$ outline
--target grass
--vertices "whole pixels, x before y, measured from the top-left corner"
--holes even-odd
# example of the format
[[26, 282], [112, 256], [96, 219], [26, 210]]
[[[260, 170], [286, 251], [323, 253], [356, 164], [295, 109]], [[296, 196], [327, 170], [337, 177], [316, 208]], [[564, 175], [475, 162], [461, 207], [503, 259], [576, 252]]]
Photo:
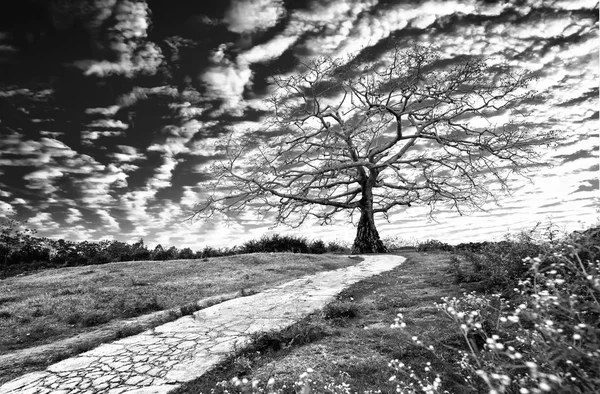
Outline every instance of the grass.
[[177, 394], [192, 393], [344, 394], [357, 393], [487, 393], [491, 394], [598, 393], [600, 388], [600, 226], [545, 242], [533, 242], [530, 236], [481, 246], [477, 251], [466, 250], [468, 259], [460, 260], [466, 251], [440, 252], [438, 243], [428, 241], [427, 252], [403, 252], [409, 261], [394, 270], [358, 283], [346, 290], [330, 305], [284, 331], [257, 336], [252, 347], [244, 353], [234, 355], [208, 375], [181, 388]]
[[[308, 274], [354, 265], [358, 262], [343, 256], [331, 255], [311, 255], [276, 253], [260, 253], [198, 260], [152, 261], [111, 263], [103, 265], [65, 268], [43, 271], [28, 275], [8, 278], [0, 281], [0, 376], [0, 382], [16, 372], [25, 372], [28, 363], [34, 368], [42, 368], [50, 362], [87, 349], [101, 341], [134, 334], [148, 327], [148, 323], [137, 327], [131, 324], [121, 325], [114, 323], [128, 319], [128, 323], [153, 312], [168, 310], [175, 313], [163, 313], [155, 323], [160, 324], [184, 314], [193, 313], [197, 308], [195, 302], [208, 297], [234, 293], [247, 295]], [[40, 359], [17, 365], [11, 355], [42, 345], [47, 345], [88, 333], [100, 332], [108, 327], [111, 332], [89, 337], [89, 341], [80, 341], [73, 344], [71, 349], [62, 349], [60, 355], [44, 352]]]
[[[436, 359], [436, 367], [448, 381], [452, 380], [456, 352], [451, 347], [460, 344], [460, 339], [449, 325], [446, 317], [432, 305], [444, 296], [460, 296], [463, 289], [455, 283], [447, 268], [451, 254], [444, 252], [425, 253], [402, 252], [408, 261], [392, 271], [367, 279], [351, 286], [340, 295], [337, 300], [319, 312], [280, 333], [271, 333], [256, 337], [254, 346], [242, 354], [236, 355], [213, 371], [196, 381], [183, 386], [177, 393], [209, 393], [223, 381], [229, 381], [233, 378], [266, 381], [275, 379], [275, 390], [285, 387], [282, 392], [295, 393], [295, 381], [308, 369], [314, 371], [303, 378], [337, 385], [348, 384], [352, 392], [376, 391], [395, 392], [394, 382], [388, 381], [395, 371], [389, 366], [390, 360], [401, 358], [404, 363], [422, 371], [424, 365], [432, 360], [431, 352], [411, 339], [415, 335], [424, 342], [438, 344], [443, 357]], [[402, 313], [407, 328], [401, 330], [391, 327], [398, 313]], [[456, 384], [453, 392], [460, 392], [460, 387]]]

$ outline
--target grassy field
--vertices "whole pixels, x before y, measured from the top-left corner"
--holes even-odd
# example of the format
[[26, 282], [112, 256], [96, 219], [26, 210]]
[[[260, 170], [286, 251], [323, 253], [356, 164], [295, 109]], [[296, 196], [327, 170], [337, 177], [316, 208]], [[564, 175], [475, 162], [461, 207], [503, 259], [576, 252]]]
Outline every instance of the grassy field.
[[[266, 382], [273, 377], [276, 389], [286, 388], [282, 392], [295, 393], [294, 384], [307, 369], [314, 371], [302, 378], [331, 383], [339, 387], [315, 392], [364, 392], [369, 390], [395, 393], [395, 382], [388, 379], [397, 373], [388, 365], [392, 359], [399, 359], [419, 373], [431, 376], [432, 372], [424, 372], [424, 367], [443, 376], [452, 392], [461, 392], [459, 386], [452, 386], [452, 376], [458, 356], [455, 347], [462, 347], [462, 338], [451, 328], [448, 319], [433, 306], [443, 297], [461, 296], [463, 289], [456, 285], [448, 271], [449, 254], [444, 252], [426, 253], [404, 252], [400, 254], [408, 258], [406, 262], [392, 271], [362, 281], [350, 287], [322, 312], [313, 315], [285, 331], [256, 338], [255, 346], [243, 354], [234, 357], [206, 376], [181, 388], [177, 393], [210, 393], [219, 382], [237, 377]], [[392, 328], [398, 313], [402, 313], [406, 328]], [[419, 341], [436, 345], [436, 358]], [[350, 384], [351, 391], [345, 391], [342, 383]]]
[[460, 393], [527, 393], [595, 394], [600, 392], [600, 226], [566, 235], [560, 240], [536, 241], [529, 232], [499, 243], [469, 244], [465, 250], [441, 251], [442, 243], [428, 242], [429, 251], [399, 252], [408, 260], [393, 270], [352, 285], [322, 310], [283, 331], [256, 336], [251, 347], [242, 354], [235, 354], [206, 376], [181, 388], [177, 394], [213, 393], [276, 394], [424, 393], [433, 394]]
[[[272, 253], [253, 254], [197, 260], [124, 262], [101, 265], [47, 270], [28, 275], [0, 280], [0, 361], [12, 360], [8, 355], [22, 350], [97, 331], [119, 320], [136, 317], [158, 311], [191, 306], [187, 313], [193, 312], [196, 301], [208, 297], [231, 293], [248, 294], [312, 273], [349, 266], [358, 262], [345, 256]], [[5, 376], [11, 365], [0, 365], [0, 373]], [[77, 344], [83, 350], [98, 343], [93, 337], [89, 346]], [[79, 349], [63, 350], [64, 356], [76, 353]], [[47, 362], [36, 360], [36, 367], [43, 367]], [[182, 315], [175, 313], [172, 318]]]

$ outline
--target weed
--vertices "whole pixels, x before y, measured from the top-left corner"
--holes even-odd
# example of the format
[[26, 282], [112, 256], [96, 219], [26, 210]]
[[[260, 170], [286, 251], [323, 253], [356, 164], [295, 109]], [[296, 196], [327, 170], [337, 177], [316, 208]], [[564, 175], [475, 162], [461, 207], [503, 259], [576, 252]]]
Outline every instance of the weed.
[[150, 283], [146, 281], [142, 281], [134, 278], [131, 278], [131, 286], [133, 287], [137, 287], [150, 286]]
[[359, 315], [359, 308], [357, 304], [352, 301], [347, 301], [337, 300], [333, 302], [328, 304], [324, 307], [322, 312], [325, 319], [331, 320], [336, 319], [345, 319], [354, 318]]
[[283, 331], [277, 332], [271, 332], [255, 335], [253, 339], [253, 344], [251, 348], [253, 351], [266, 352], [264, 351], [276, 352], [293, 345], [298, 346], [314, 342], [319, 340], [328, 335], [323, 326], [305, 321], [303, 321], [289, 327]]

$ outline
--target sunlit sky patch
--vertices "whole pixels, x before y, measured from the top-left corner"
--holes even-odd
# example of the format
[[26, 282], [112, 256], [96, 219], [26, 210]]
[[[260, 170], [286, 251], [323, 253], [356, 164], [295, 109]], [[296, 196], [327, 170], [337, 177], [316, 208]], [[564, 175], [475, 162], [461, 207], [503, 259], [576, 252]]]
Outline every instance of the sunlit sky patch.
[[[440, 205], [433, 222], [428, 216], [429, 207], [413, 206], [377, 220], [381, 235], [423, 240], [435, 238], [449, 243], [494, 239], [550, 221], [566, 230], [577, 230], [600, 222], [598, 79], [599, 64], [598, 1], [530, 1], [250, 0], [176, 2], [160, 0], [93, 0], [71, 1], [26, 0], [2, 3], [0, 14], [0, 218], [13, 217], [24, 220], [42, 236], [78, 241], [112, 239], [194, 248], [232, 246], [265, 233], [280, 232], [330, 240], [352, 241], [356, 230], [343, 215], [330, 227], [307, 224], [297, 229], [279, 227], [250, 211], [208, 222], [185, 222], [211, 178], [210, 164], [219, 159], [216, 145], [229, 131], [251, 131], [258, 136], [265, 134], [266, 98], [271, 91], [270, 78], [295, 74], [299, 63], [320, 56], [341, 56], [349, 61], [366, 49], [383, 58], [390, 43], [406, 48], [413, 42], [437, 47], [446, 61], [481, 56], [491, 65], [506, 64], [537, 76], [532, 86], [541, 98], [523, 107], [532, 126], [556, 130], [562, 139], [550, 147], [542, 147], [545, 162], [553, 166], [533, 169], [529, 179], [514, 178], [511, 193], [486, 204], [484, 211], [462, 216]], [[500, 125], [507, 119], [501, 115], [489, 122]]]

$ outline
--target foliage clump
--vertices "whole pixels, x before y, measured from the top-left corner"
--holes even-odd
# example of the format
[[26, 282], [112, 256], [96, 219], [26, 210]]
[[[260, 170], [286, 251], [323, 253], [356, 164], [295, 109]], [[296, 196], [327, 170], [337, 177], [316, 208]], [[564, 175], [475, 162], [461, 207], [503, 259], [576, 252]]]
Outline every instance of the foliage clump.
[[433, 240], [428, 240], [423, 243], [419, 243], [417, 246], [417, 251], [421, 252], [436, 251], [453, 251], [453, 246], [446, 243], [440, 242], [442, 241], [431, 239]]

